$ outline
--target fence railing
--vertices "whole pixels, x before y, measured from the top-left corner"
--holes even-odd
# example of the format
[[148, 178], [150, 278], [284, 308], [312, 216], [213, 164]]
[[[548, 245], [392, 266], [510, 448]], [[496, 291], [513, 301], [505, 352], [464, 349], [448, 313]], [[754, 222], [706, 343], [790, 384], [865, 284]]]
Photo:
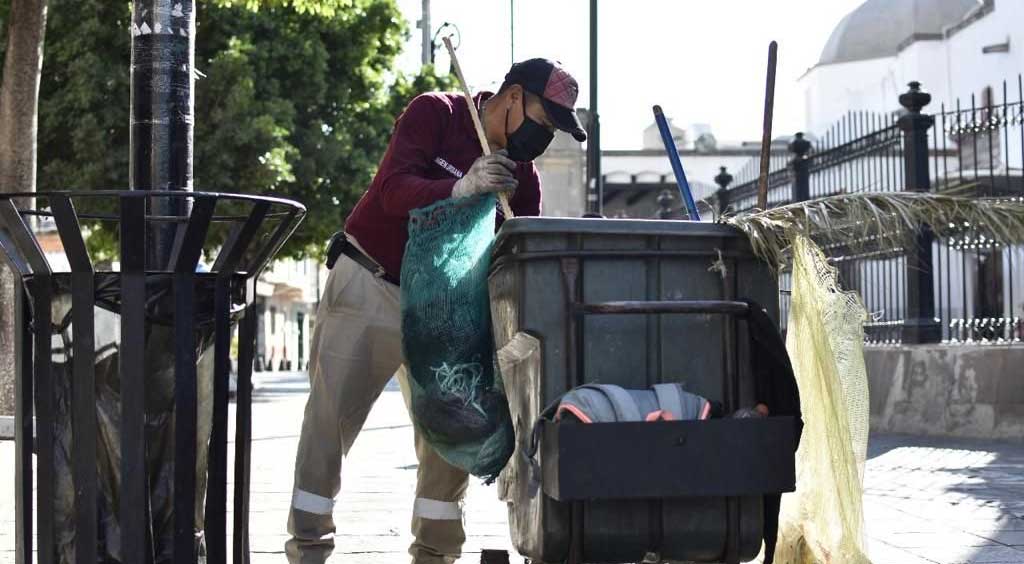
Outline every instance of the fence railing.
[[970, 189], [976, 194], [986, 196], [1020, 196], [1024, 191], [1022, 172], [1024, 168], [1024, 76], [1019, 76], [1014, 83], [1004, 81], [998, 94], [993, 88], [984, 90], [980, 104], [977, 96], [972, 95], [969, 107], [959, 99], [951, 109], [943, 105], [935, 116], [936, 124], [932, 131], [931, 146], [940, 150], [944, 158], [933, 160], [934, 186], [941, 191]]
[[[895, 115], [849, 114], [832, 130], [827, 133], [821, 144], [822, 148], [809, 163], [809, 197], [814, 198], [853, 192], [889, 192], [901, 190], [904, 183], [902, 133], [897, 125]], [[840, 143], [841, 136], [869, 126], [878, 128], [860, 134], [854, 139]]]
[[[989, 89], [967, 102], [957, 101], [951, 109], [942, 105], [934, 115], [921, 112], [931, 100], [915, 81], [899, 100], [904, 109], [897, 114], [849, 113], [819, 138], [810, 140], [798, 132], [790, 144], [785, 166], [778, 155], [773, 156], [768, 177], [769, 207], [846, 193], [871, 192], [928, 191], [989, 198], [1024, 198], [1024, 77], [1018, 76], [1015, 82], [1004, 82], [1001, 89]], [[949, 236], [933, 237], [928, 230], [918, 233], [915, 245], [894, 246], [892, 237], [827, 245], [825, 250], [836, 267], [844, 287], [858, 291], [872, 319], [866, 326], [866, 339], [872, 343], [985, 342], [1020, 342], [1024, 335], [1024, 247], [984, 238], [967, 224]], [[712, 203], [721, 213], [740, 213], [756, 207], [757, 174], [754, 160], [735, 179], [724, 172], [715, 179], [720, 187]], [[783, 309], [788, 308], [788, 274], [781, 275]]]

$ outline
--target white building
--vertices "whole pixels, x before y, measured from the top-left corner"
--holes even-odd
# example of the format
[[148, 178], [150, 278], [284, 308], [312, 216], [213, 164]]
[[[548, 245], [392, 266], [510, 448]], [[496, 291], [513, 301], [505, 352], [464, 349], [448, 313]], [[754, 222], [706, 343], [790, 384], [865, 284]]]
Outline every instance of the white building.
[[[607, 217], [658, 218], [658, 196], [667, 189], [674, 200], [672, 207], [678, 212], [680, 205], [673, 172], [656, 124], [652, 124], [642, 131], [643, 148], [636, 150], [602, 150], [602, 170], [605, 186], [604, 212]], [[760, 142], [719, 143], [708, 124], [694, 124], [685, 129], [669, 122], [669, 126], [678, 149], [681, 161], [695, 200], [701, 200], [713, 195], [718, 188], [714, 180], [724, 166], [733, 174], [759, 157]], [[558, 217], [581, 217], [586, 210], [586, 153], [583, 146], [559, 131], [549, 149], [536, 162], [543, 188], [542, 215]], [[785, 152], [785, 141], [778, 150]]]
[[[840, 21], [823, 49], [818, 63], [801, 78], [806, 102], [806, 130], [821, 135], [850, 111], [889, 114], [903, 111], [897, 99], [915, 80], [933, 97], [923, 113], [949, 115], [938, 116], [935, 133], [936, 147], [958, 152], [952, 159], [937, 155], [932, 186], [956, 185], [956, 176], [1010, 188], [1020, 189], [1024, 172], [1023, 125], [1016, 114], [1024, 94], [1020, 76], [1024, 68], [1024, 0], [868, 0]], [[1019, 269], [1024, 262], [1024, 247], [1006, 246], [964, 235], [962, 240], [934, 246], [935, 293], [939, 308], [945, 311], [947, 338], [957, 340], [961, 326], [989, 323], [999, 328], [1024, 316], [1024, 281]], [[862, 262], [854, 278], [889, 269], [898, 273], [896, 286], [903, 287], [903, 271], [895, 259]], [[870, 312], [883, 315], [886, 306], [902, 309], [902, 294], [897, 293], [894, 305], [876, 293], [863, 296]], [[960, 114], [966, 127], [954, 129], [958, 101], [962, 110], [995, 106], [991, 121], [988, 110], [970, 111]], [[1009, 102], [1010, 116], [1004, 120], [999, 108]], [[870, 186], [870, 178], [861, 178], [863, 184]]]
[[[650, 219], [658, 217], [657, 198], [666, 188], [672, 199], [671, 208], [678, 210], [681, 204], [670, 163], [664, 147], [638, 150], [610, 150], [602, 152], [602, 164], [605, 180], [605, 215], [611, 217], [626, 217]], [[680, 160], [694, 199], [699, 202], [713, 195], [719, 189], [714, 180], [724, 167], [733, 174], [759, 155], [759, 144], [748, 146], [740, 146], [717, 148], [710, 150], [679, 149]], [[647, 185], [651, 190], [641, 192], [623, 188], [630, 185]], [[711, 220], [712, 216], [708, 213], [702, 213], [702, 219]], [[659, 190], [653, 185], [664, 185]]]
[[565, 132], [557, 131], [554, 139], [546, 152], [535, 161], [540, 177], [543, 191], [541, 215], [556, 217], [580, 217], [585, 209], [586, 157], [582, 145]]
[[[657, 123], [651, 123], [643, 132], [642, 148], [647, 150], [664, 148], [662, 137]], [[686, 130], [674, 124], [672, 119], [665, 117], [674, 142], [678, 148], [682, 149], [686, 148], [690, 145], [688, 135]]]
[[320, 261], [308, 258], [303, 260], [287, 259], [277, 260], [270, 264], [257, 283], [255, 307], [258, 315], [255, 353], [257, 370], [303, 370], [309, 361], [311, 339], [320, 293], [326, 282], [327, 271]]
[[806, 72], [800, 81], [804, 88], [806, 109], [806, 131], [821, 134], [851, 110], [887, 113], [901, 110], [897, 99], [911, 81], [918, 81], [934, 98], [925, 111], [932, 113], [955, 106], [957, 98], [968, 103], [973, 94], [980, 107], [987, 99], [1001, 101], [1003, 80], [1012, 80], [1010, 99], [1017, 100], [1017, 77], [1024, 68], [1024, 4], [1021, 0], [868, 0], [838, 23], [823, 49], [818, 63]]

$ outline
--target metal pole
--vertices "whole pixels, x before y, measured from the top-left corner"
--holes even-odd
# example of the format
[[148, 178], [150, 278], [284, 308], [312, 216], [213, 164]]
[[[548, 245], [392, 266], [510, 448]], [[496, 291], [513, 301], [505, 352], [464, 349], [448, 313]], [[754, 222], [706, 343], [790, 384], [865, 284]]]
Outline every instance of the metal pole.
[[729, 201], [728, 187], [734, 179], [732, 175], [727, 172], [727, 167], [722, 166], [719, 173], [714, 179], [719, 188], [716, 192], [716, 196], [718, 211], [720, 216], [725, 214], [728, 209]]
[[[907, 310], [902, 333], [902, 343], [907, 344], [935, 343], [942, 340], [942, 328], [935, 315], [934, 281], [933, 276], [933, 247], [934, 235], [929, 225], [923, 225], [913, 239], [914, 243], [906, 250]], [[909, 83], [909, 91], [899, 97], [900, 104], [909, 111], [898, 119], [898, 125], [903, 133], [905, 191], [930, 192], [928, 132], [934, 124], [934, 118], [920, 111], [931, 101], [931, 95], [921, 90], [919, 82]]]
[[514, 5], [514, 0], [510, 0], [510, 52], [511, 64], [515, 64], [515, 48], [514, 50], [515, 42], [515, 31], [514, 22], [515, 18]]
[[789, 150], [793, 157], [790, 164], [793, 174], [793, 180], [791, 197], [791, 201], [795, 203], [810, 200], [810, 162], [806, 156], [812, 147], [811, 143], [805, 139], [803, 132], [798, 132], [789, 146]]
[[433, 56], [433, 39], [431, 33], [430, 0], [422, 0], [421, 18], [417, 25], [421, 30], [421, 62], [424, 66], [432, 63]]
[[[191, 191], [193, 186], [194, 69], [195, 53], [195, 13], [193, 0], [134, 0], [131, 28], [130, 121], [130, 188], [134, 190], [174, 190]], [[167, 269], [176, 232], [175, 223], [162, 223], [150, 233], [152, 243], [147, 251], [147, 268]], [[149, 213], [164, 216], [187, 215], [187, 202], [183, 199], [159, 198], [150, 202]]]
[[597, 0], [590, 0], [590, 100], [589, 104], [590, 120], [590, 131], [588, 135], [588, 169], [589, 173], [587, 189], [587, 208], [589, 212], [603, 213], [603, 185], [601, 167], [600, 132], [600, 124], [598, 110], [598, 21]]
[[[194, 0], [133, 0], [131, 28], [130, 107], [130, 146], [129, 177], [131, 190], [190, 192], [193, 188], [194, 73], [196, 24]], [[185, 222], [136, 218], [136, 224], [145, 227], [143, 264], [131, 266], [137, 274], [155, 270], [187, 270], [176, 275], [173, 296], [157, 307], [173, 313], [175, 328], [169, 341], [159, 345], [174, 361], [174, 374], [161, 373], [157, 378], [173, 378], [175, 422], [159, 429], [177, 462], [172, 471], [174, 494], [163, 509], [173, 509], [173, 522], [154, 525], [152, 542], [145, 537], [152, 524], [127, 525], [121, 530], [136, 536], [123, 544], [132, 553], [126, 558], [152, 561], [150, 544], [169, 543], [175, 563], [196, 563], [196, 533], [195, 529], [197, 396], [196, 351], [189, 337], [194, 335], [192, 276], [196, 262], [174, 260], [177, 235], [186, 235], [185, 228], [195, 223], [192, 218]], [[160, 468], [146, 468], [146, 462], [139, 459], [140, 448], [137, 435], [125, 455], [131, 456], [133, 465], [143, 470], [143, 475], [126, 478], [126, 504], [142, 503], [145, 507], [153, 502], [146, 479]], [[151, 217], [189, 217], [190, 204], [185, 198], [147, 197], [145, 213]], [[171, 382], [147, 382], [130, 388], [143, 397], [150, 386], [160, 387]], [[182, 245], [195, 248], [193, 228]], [[130, 418], [145, 419], [145, 411], [129, 410]], [[143, 375], [122, 373], [122, 382]], [[126, 365], [155, 362], [136, 358]], [[124, 282], [133, 285], [129, 271]], [[143, 520], [152, 518], [144, 508]], [[139, 519], [138, 507], [130, 512]], [[85, 311], [93, 311], [90, 303]]]

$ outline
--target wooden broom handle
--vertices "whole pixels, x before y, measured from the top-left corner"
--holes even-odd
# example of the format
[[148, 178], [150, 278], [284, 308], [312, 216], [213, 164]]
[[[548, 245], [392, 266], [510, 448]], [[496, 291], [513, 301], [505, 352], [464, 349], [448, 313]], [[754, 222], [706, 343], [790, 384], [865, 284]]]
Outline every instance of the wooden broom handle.
[[[454, 49], [451, 43], [450, 37], [445, 36], [443, 41], [449, 53], [459, 84], [468, 104], [469, 111], [484, 155], [490, 155], [491, 153], [482, 124], [466, 82]], [[512, 219], [514, 215], [508, 201], [507, 195], [503, 193], [497, 195], [503, 212], [506, 219]]]
[[759, 211], [767, 210], [768, 188], [768, 183], [770, 168], [770, 156], [774, 103], [777, 60], [777, 42], [773, 40], [769, 46], [769, 54], [767, 70], [763, 128], [757, 195], [757, 207]]

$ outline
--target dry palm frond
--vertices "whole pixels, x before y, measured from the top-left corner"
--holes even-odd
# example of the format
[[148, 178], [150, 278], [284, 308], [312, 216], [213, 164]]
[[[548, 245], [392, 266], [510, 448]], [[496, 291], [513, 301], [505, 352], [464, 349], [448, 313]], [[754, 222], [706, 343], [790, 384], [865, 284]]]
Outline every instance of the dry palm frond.
[[838, 195], [747, 214], [721, 218], [722, 222], [734, 226], [747, 234], [755, 253], [774, 267], [782, 266], [788, 249], [796, 234], [809, 236], [823, 246], [839, 244], [852, 248], [883, 243], [899, 246], [908, 244], [909, 236], [927, 226], [940, 237], [968, 232], [1006, 244], [1024, 243], [1024, 199], [964, 197], [929, 193], [901, 192], [896, 193], [867, 193]]

